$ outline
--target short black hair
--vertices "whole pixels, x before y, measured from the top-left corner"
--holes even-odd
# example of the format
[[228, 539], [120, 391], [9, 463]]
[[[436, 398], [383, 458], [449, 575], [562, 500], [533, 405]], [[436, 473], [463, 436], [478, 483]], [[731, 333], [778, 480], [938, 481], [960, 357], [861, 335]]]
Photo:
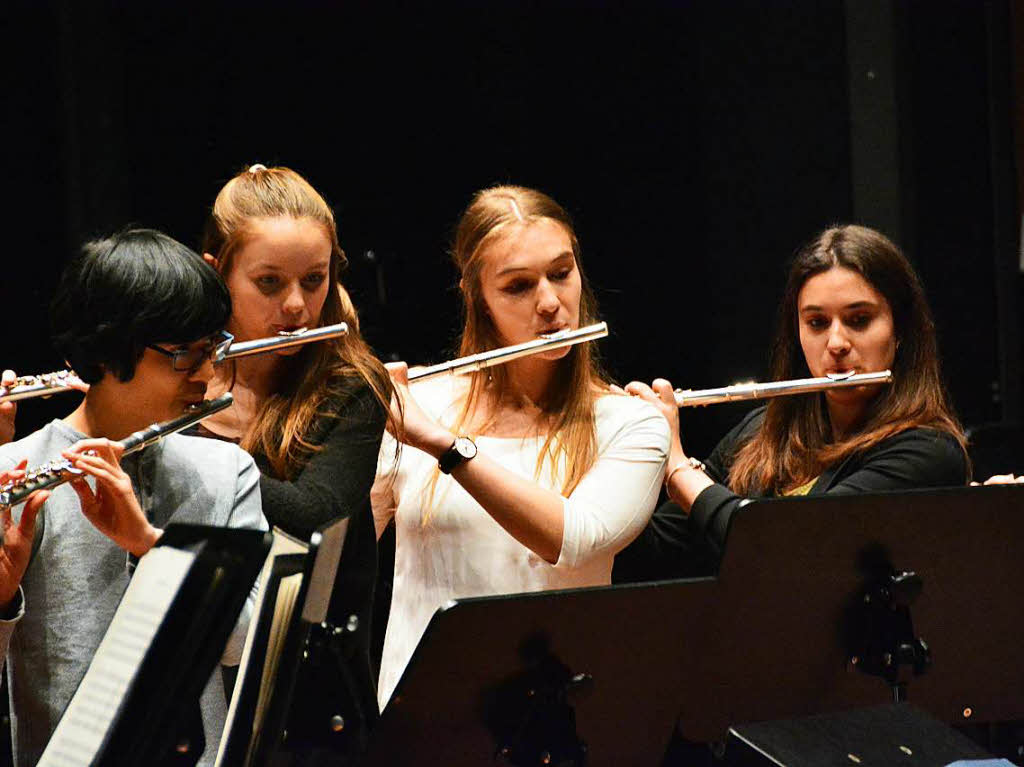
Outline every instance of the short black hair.
[[96, 383], [108, 371], [124, 382], [131, 380], [147, 345], [161, 342], [189, 344], [223, 329], [231, 313], [231, 298], [221, 277], [197, 253], [167, 235], [151, 229], [129, 229], [105, 238], [88, 241], [64, 270], [50, 308], [53, 345], [86, 383]]

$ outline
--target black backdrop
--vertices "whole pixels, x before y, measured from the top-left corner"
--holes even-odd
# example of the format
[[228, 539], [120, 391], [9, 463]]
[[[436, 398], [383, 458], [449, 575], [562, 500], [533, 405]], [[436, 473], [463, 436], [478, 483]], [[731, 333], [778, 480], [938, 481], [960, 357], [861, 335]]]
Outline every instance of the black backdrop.
[[[848, 8], [841, 0], [644, 2], [332, 3], [133, 3], [54, 1], [32, 4], [9, 3], [3, 17], [5, 232], [6, 365], [28, 373], [60, 366], [46, 340], [45, 306], [63, 262], [81, 238], [132, 223], [157, 227], [194, 246], [218, 186], [247, 162], [288, 164], [307, 176], [335, 206], [352, 267], [347, 276], [374, 347], [384, 356], [434, 362], [448, 356], [459, 322], [453, 272], [445, 255], [450, 229], [473, 190], [498, 181], [534, 185], [552, 194], [576, 216], [585, 264], [614, 335], [601, 346], [616, 379], [669, 377], [678, 385], [704, 388], [762, 376], [786, 259], [821, 227], [855, 219], [851, 117], [851, 52], [891, 60], [898, 111], [891, 119], [900, 155], [898, 212], [862, 223], [879, 226], [901, 241], [920, 270], [937, 316], [947, 378], [965, 422], [996, 420], [1020, 404], [1019, 378], [999, 378], [1008, 354], [998, 342], [1007, 337], [1019, 371], [1019, 276], [1007, 270], [992, 212], [1017, 204], [996, 183], [1002, 166], [1012, 173], [1012, 157], [995, 152], [1012, 119], [992, 91], [1009, 85], [1011, 50], [992, 29], [1010, 22], [1008, 2], [972, 0], [875, 4], [898, 9], [890, 51], [849, 39]], [[739, 417], [743, 405], [686, 414], [687, 443], [699, 456]], [[22, 433], [71, 407], [69, 398], [23, 404], [18, 422]], [[859, 194], [893, 195], [882, 179], [861, 172]], [[997, 278], [1014, 286], [997, 306]]]

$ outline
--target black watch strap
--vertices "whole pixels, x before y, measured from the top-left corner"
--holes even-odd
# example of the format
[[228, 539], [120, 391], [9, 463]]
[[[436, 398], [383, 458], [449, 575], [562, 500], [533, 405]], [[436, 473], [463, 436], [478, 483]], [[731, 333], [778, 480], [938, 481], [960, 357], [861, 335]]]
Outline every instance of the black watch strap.
[[440, 471], [446, 474], [450, 474], [456, 467], [476, 456], [477, 448], [474, 442], [467, 437], [460, 436], [456, 438], [452, 445], [440, 456], [438, 463]]

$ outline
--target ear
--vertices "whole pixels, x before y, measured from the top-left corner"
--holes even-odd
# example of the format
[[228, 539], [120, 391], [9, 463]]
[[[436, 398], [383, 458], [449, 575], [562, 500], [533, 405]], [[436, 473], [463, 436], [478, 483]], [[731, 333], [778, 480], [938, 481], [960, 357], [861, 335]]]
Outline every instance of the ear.
[[208, 253], [204, 252], [202, 255], [204, 261], [208, 264], [215, 269], [218, 269], [218, 262], [216, 258], [212, 255]]

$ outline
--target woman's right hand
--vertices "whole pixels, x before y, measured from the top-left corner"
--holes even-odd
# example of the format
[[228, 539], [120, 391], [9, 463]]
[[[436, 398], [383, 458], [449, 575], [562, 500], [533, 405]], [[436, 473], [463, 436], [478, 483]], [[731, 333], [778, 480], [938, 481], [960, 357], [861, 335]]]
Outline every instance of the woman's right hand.
[[402, 424], [402, 433], [393, 435], [397, 439], [402, 442], [439, 458], [454, 442], [455, 436], [428, 416], [420, 407], [409, 389], [408, 366], [405, 362], [392, 362], [385, 365], [394, 385], [395, 393], [391, 406], [392, 414], [396, 422]]
[[[984, 481], [983, 485], [1011, 484], [1020, 483], [1024, 483], [1024, 475], [1020, 476], [1016, 476], [1012, 473], [1008, 474], [1002, 475], [994, 475]], [[980, 484], [977, 481], [970, 483], [975, 486]]]
[[626, 385], [625, 390], [630, 395], [639, 397], [655, 406], [669, 424], [671, 433], [670, 451], [667, 466], [672, 467], [687, 459], [681, 445], [679, 410], [675, 400], [673, 385], [668, 380], [660, 378], [654, 380], [650, 386], [638, 381], [633, 381]]

